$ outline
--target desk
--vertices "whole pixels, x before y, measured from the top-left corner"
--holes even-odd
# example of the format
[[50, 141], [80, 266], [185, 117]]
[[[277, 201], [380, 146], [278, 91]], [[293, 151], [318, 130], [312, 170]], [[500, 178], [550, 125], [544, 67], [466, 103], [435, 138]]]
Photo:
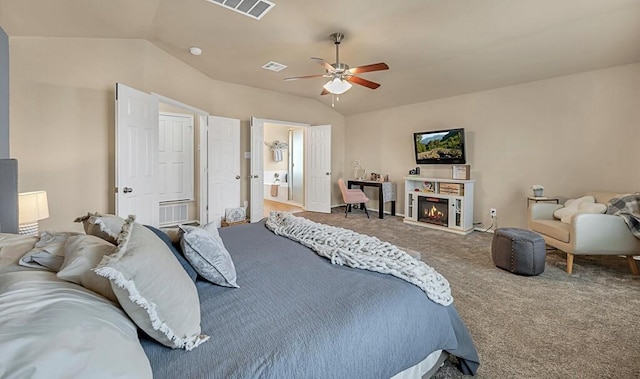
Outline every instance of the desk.
[[353, 184], [359, 186], [361, 190], [366, 186], [373, 187], [377, 187], [379, 195], [379, 218], [383, 220], [384, 208], [384, 202], [391, 202], [391, 215], [394, 216], [396, 215], [396, 205], [397, 187], [396, 183], [392, 182], [385, 182], [362, 180], [348, 180], [348, 188], [352, 188]]
[[536, 202], [534, 203], [541, 202], [554, 202], [559, 205], [559, 198], [555, 197], [542, 197], [528, 196], [527, 201], [527, 209], [529, 206], [531, 201]]

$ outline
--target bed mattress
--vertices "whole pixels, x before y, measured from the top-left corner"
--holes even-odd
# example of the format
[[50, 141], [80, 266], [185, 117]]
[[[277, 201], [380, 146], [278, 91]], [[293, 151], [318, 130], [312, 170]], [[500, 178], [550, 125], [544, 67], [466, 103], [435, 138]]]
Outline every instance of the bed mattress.
[[435, 350], [443, 350], [458, 357], [463, 371], [468, 374], [476, 373], [479, 361], [473, 342], [454, 305], [444, 306], [434, 303], [417, 287], [393, 276], [335, 265], [298, 243], [272, 233], [265, 226], [263, 222], [220, 229], [220, 235], [235, 264], [239, 288], [221, 287], [202, 280], [196, 282], [201, 304], [201, 324], [203, 333], [210, 335], [210, 340], [192, 351], [174, 350], [161, 345], [145, 336], [141, 336], [141, 343], [151, 363], [154, 378], [367, 378], [389, 378], [419, 363]]

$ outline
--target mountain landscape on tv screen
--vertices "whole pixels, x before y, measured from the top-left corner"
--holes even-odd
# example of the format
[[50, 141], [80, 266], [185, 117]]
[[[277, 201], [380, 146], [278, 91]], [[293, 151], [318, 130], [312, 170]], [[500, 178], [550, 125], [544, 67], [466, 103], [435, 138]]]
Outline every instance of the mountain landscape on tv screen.
[[429, 134], [429, 135], [416, 136], [417, 160], [430, 159], [462, 159], [462, 137], [460, 131], [451, 131], [444, 133], [440, 133], [433, 135]]

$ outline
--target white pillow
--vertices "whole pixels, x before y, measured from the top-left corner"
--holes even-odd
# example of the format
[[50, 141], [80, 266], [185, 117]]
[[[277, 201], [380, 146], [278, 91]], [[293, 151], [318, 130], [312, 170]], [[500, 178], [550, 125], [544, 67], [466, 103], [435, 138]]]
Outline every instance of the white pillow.
[[225, 208], [225, 219], [228, 223], [242, 221], [246, 219], [246, 211], [247, 207], [238, 207], [234, 208]]
[[576, 212], [581, 204], [586, 203], [595, 203], [595, 198], [592, 196], [585, 196], [580, 198], [574, 199], [570, 199], [566, 201], [564, 207], [559, 209], [554, 212], [554, 217], [558, 219], [562, 219], [562, 217], [566, 216], [570, 216]]
[[134, 222], [134, 217], [130, 216], [125, 222], [118, 238], [119, 243], [114, 253], [105, 257], [94, 271], [99, 275], [108, 278], [111, 282], [111, 287], [121, 306], [134, 322], [151, 337], [166, 346], [191, 350], [207, 340], [208, 336], [201, 334], [200, 319], [200, 305], [197, 291], [194, 283], [164, 242], [150, 230], [142, 225]]
[[561, 218], [561, 222], [566, 223], [571, 223], [571, 218], [572, 220], [573, 215], [578, 214], [586, 213], [593, 214], [600, 214], [605, 213], [607, 207], [605, 204], [597, 203], [582, 203], [577, 210], [572, 210], [572, 212], [566, 214]]
[[80, 285], [103, 296], [116, 303], [118, 302], [108, 279], [98, 275], [92, 270], [100, 263], [104, 256], [114, 253], [115, 246], [112, 244], [98, 237], [90, 235], [76, 235], [68, 238], [65, 248], [65, 252], [64, 261], [57, 275], [58, 278]]
[[228, 287], [239, 287], [236, 283], [236, 270], [230, 255], [223, 243], [214, 224], [208, 224], [203, 228], [188, 226], [180, 226], [184, 233], [181, 242], [181, 246], [185, 256], [195, 270], [203, 277], [209, 281], [216, 284]]
[[18, 263], [23, 266], [40, 269], [47, 269], [56, 272], [59, 270], [64, 260], [64, 247], [67, 241], [70, 236], [80, 235], [80, 233], [70, 232], [52, 232], [44, 231], [41, 235], [35, 246], [20, 259]]
[[100, 296], [78, 285], [57, 279], [54, 273], [40, 270], [30, 270], [0, 274], [0, 338], [0, 376], [4, 378], [123, 378], [152, 379], [152, 372], [149, 361], [139, 341], [136, 326], [119, 307]]

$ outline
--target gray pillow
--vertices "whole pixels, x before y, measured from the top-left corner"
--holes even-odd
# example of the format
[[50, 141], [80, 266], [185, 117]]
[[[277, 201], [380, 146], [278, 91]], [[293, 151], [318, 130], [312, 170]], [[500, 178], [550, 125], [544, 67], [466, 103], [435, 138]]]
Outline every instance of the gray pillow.
[[98, 275], [108, 278], [111, 282], [111, 287], [121, 306], [134, 322], [151, 337], [166, 346], [191, 350], [207, 340], [208, 336], [201, 334], [199, 297], [195, 285], [164, 242], [151, 231], [142, 225], [134, 222], [134, 217], [130, 216], [125, 222], [117, 239], [119, 243], [114, 253], [103, 258], [101, 262], [94, 270]]
[[184, 233], [181, 242], [181, 246], [186, 258], [200, 275], [211, 282], [222, 286], [238, 288], [239, 287], [236, 283], [236, 270], [230, 255], [218, 233], [217, 229], [214, 225], [210, 224], [203, 228], [188, 226], [180, 226]]

